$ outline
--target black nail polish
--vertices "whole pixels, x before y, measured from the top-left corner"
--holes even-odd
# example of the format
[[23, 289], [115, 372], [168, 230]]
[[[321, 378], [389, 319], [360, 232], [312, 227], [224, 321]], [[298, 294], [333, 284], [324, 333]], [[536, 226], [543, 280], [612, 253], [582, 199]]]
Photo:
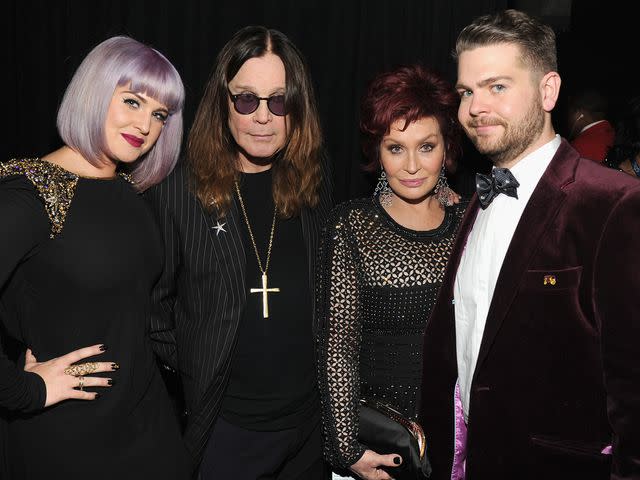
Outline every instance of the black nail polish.
[[117, 370], [121, 367], [116, 363], [112, 363], [111, 366], [112, 370]]
[[102, 396], [98, 393], [96, 393], [94, 399], [95, 400], [100, 398]]
[[108, 347], [104, 344], [102, 344], [101, 346], [100, 344], [99, 350], [103, 352], [106, 351]]
[[399, 465], [400, 465], [401, 461], [401, 458], [398, 456], [394, 457], [393, 460], [394, 464]]
[[108, 382], [107, 382], [109, 386], [113, 386], [115, 383], [116, 382], [112, 379], [108, 379]]

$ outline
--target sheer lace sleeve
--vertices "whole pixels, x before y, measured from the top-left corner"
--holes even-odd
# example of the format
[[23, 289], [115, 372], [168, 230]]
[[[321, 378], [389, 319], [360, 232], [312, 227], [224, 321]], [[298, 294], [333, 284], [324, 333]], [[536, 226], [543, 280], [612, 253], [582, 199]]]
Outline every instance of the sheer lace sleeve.
[[360, 392], [359, 357], [362, 329], [359, 307], [360, 302], [357, 270], [355, 240], [349, 230], [349, 210], [343, 206], [338, 208], [330, 215], [322, 236], [317, 276], [318, 364], [325, 442], [325, 459], [335, 467], [348, 468], [361, 457], [366, 448], [357, 442], [358, 423], [358, 405]]

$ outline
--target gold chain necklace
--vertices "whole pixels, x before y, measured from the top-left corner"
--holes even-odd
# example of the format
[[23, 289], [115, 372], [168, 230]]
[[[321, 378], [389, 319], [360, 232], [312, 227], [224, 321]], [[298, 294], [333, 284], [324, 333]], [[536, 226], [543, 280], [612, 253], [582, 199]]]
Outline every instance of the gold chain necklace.
[[268, 303], [268, 294], [271, 293], [280, 292], [280, 288], [268, 288], [267, 285], [268, 281], [267, 276], [267, 272], [269, 265], [275, 228], [277, 210], [274, 206], [274, 212], [268, 247], [267, 255], [264, 268], [263, 268], [256, 242], [254, 238], [242, 197], [239, 188], [238, 182], [235, 182], [235, 187], [239, 200], [241, 208], [248, 230], [251, 241], [253, 245], [259, 268], [262, 273], [262, 288], [251, 288], [249, 293], [261, 293], [263, 298], [263, 318], [269, 318]]

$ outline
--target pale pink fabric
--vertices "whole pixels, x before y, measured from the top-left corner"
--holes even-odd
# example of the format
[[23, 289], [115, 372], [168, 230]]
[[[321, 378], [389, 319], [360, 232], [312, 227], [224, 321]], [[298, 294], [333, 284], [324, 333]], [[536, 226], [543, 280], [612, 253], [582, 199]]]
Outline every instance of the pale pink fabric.
[[603, 454], [608, 455], [612, 455], [612, 447], [611, 445], [607, 445], [601, 452]]
[[451, 480], [464, 480], [465, 476], [466, 458], [467, 427], [465, 422], [459, 384], [456, 383], [454, 394], [454, 419], [455, 427], [454, 450], [453, 463], [452, 467]]

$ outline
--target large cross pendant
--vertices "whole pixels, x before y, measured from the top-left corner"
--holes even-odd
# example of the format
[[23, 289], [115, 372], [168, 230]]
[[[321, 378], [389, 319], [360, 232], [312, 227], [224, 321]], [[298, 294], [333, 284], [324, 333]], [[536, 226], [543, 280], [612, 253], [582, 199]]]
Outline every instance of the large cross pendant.
[[269, 318], [268, 303], [268, 293], [276, 292], [280, 292], [280, 288], [267, 288], [267, 277], [266, 273], [262, 273], [262, 288], [251, 288], [250, 291], [252, 293], [262, 293], [263, 299], [263, 318]]

